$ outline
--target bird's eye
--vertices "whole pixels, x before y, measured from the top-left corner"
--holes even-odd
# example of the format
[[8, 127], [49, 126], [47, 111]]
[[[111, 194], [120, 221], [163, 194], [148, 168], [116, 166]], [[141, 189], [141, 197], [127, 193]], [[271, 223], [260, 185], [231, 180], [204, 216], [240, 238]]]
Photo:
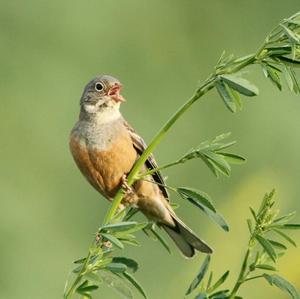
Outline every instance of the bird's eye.
[[98, 91], [102, 91], [104, 87], [103, 87], [102, 83], [98, 82], [95, 84], [95, 90]]

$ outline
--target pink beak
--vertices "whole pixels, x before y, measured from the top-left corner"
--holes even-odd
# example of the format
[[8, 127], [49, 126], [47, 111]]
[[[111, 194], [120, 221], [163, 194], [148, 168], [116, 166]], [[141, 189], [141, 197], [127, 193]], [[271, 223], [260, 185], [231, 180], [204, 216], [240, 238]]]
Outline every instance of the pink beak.
[[122, 88], [122, 85], [119, 83], [115, 83], [113, 87], [112, 86], [108, 92], [108, 95], [116, 102], [118, 103], [119, 102], [121, 103], [127, 101], [122, 97], [123, 96], [119, 94]]

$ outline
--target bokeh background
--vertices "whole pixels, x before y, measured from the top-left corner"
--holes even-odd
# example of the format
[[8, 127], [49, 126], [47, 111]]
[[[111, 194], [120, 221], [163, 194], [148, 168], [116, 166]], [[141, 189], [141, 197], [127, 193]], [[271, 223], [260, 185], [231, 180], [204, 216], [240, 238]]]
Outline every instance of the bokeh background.
[[[14, 299], [61, 298], [65, 282], [73, 260], [85, 255], [90, 242], [109, 204], [88, 185], [74, 165], [68, 150], [69, 131], [78, 117], [79, 99], [84, 85], [95, 75], [101, 73], [112, 74], [121, 80], [125, 87], [123, 93], [128, 102], [121, 108], [125, 116], [147, 142], [165, 121], [192, 93], [195, 88], [209, 73], [223, 50], [240, 55], [251, 53], [259, 46], [268, 32], [282, 19], [300, 10], [298, 0], [207, 1], [193, 0], [188, 1], [170, 0], [160, 1], [130, 0], [126, 1], [100, 0], [76, 1], [0, 0], [0, 137], [0, 194], [1, 198], [0, 219], [0, 297]], [[243, 111], [234, 115], [227, 111], [215, 91], [196, 104], [176, 125], [155, 153], [159, 163], [167, 162], [177, 157], [199, 142], [230, 130], [238, 143], [234, 150], [248, 158], [247, 164], [234, 167], [232, 177], [216, 179], [199, 160], [167, 171], [169, 185], [196, 187], [209, 193], [231, 226], [230, 234], [224, 232], [199, 211], [182, 202], [179, 214], [189, 225], [215, 248], [212, 266], [217, 276], [229, 268], [233, 274], [227, 285], [232, 284], [238, 273], [248, 236], [245, 220], [249, 213], [248, 206], [256, 207], [264, 193], [276, 186], [278, 205], [283, 211], [300, 210], [300, 117], [300, 98], [286, 91], [279, 93], [270, 82], [264, 79], [260, 70], [255, 67], [249, 76], [260, 87], [260, 96], [246, 101]], [[191, 261], [184, 260], [176, 250], [170, 256], [159, 244], [146, 239], [141, 233], [142, 248], [126, 248], [126, 254], [136, 257], [141, 266], [137, 276], [151, 298], [182, 298], [187, 287], [197, 272], [204, 255], [199, 255]], [[300, 250], [292, 247], [279, 264], [280, 273], [300, 288]], [[285, 294], [261, 281], [256, 281], [243, 288], [241, 294], [248, 298], [289, 298]], [[103, 287], [95, 298], [120, 298], [113, 290]], [[295, 233], [295, 237], [300, 244], [300, 235]]]

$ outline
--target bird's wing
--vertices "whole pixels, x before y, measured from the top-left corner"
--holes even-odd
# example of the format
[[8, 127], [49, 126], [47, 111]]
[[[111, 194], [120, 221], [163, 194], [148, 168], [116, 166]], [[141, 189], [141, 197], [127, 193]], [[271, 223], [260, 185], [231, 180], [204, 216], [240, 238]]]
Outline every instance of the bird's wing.
[[[143, 139], [139, 136], [131, 126], [124, 120], [124, 124], [128, 131], [132, 140], [134, 147], [140, 155], [143, 153], [147, 146]], [[153, 180], [158, 183], [158, 187], [159, 187], [164, 197], [169, 201], [169, 195], [167, 189], [164, 187], [165, 183], [164, 179], [162, 175], [159, 171], [152, 173]], [[146, 167], [150, 170], [153, 169], [158, 168], [158, 165], [152, 153], [148, 158], [145, 163]]]

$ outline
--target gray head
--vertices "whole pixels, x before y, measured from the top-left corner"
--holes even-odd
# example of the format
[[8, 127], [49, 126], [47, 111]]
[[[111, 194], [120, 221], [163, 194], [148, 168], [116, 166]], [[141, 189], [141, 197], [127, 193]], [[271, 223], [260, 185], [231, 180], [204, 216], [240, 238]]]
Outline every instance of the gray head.
[[98, 114], [103, 112], [114, 114], [119, 111], [120, 104], [126, 100], [119, 94], [122, 87], [121, 83], [115, 78], [111, 76], [107, 75], [99, 75], [88, 83], [85, 88], [81, 97], [80, 103], [81, 107], [81, 112], [89, 114]]

